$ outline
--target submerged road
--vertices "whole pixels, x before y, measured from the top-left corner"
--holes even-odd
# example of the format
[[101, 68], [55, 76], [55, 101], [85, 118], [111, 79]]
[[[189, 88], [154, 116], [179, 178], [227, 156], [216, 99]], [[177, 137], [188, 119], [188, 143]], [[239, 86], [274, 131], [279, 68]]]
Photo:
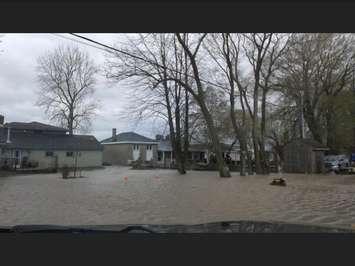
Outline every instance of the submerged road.
[[126, 167], [106, 167], [105, 169], [82, 172], [85, 178], [63, 180], [59, 174], [44, 174], [0, 177], [0, 225], [32, 224], [89, 225], [134, 223], [167, 224], [192, 224], [228, 220], [259, 220], [292, 222], [349, 227], [355, 223], [355, 176], [283, 174], [287, 181], [287, 187], [270, 186], [269, 182], [277, 175], [263, 176], [239, 176], [234, 172], [232, 178], [219, 178], [216, 172], [202, 171], [190, 171], [182, 177], [174, 170], [131, 170]]

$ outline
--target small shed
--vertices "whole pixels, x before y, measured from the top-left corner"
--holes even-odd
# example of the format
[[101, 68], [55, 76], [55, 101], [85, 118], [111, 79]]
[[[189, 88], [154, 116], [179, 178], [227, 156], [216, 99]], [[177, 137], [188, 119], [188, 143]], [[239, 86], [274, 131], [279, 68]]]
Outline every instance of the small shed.
[[284, 148], [284, 156], [283, 171], [287, 173], [325, 173], [324, 157], [324, 152], [330, 149], [317, 141], [312, 139], [296, 139], [288, 143]]

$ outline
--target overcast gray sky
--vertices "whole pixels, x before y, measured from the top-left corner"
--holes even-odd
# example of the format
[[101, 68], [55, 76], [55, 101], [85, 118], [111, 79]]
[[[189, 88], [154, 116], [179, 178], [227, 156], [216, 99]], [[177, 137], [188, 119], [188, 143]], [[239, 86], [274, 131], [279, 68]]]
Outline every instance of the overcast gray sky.
[[[45, 52], [54, 49], [59, 45], [68, 44], [75, 44], [79, 47], [88, 52], [89, 54], [102, 69], [105, 58], [105, 52], [101, 50], [81, 44], [63, 38], [59, 36], [74, 38], [67, 34], [1, 34], [0, 41], [0, 114], [4, 115], [6, 122], [29, 122], [34, 121], [50, 123], [46, 115], [43, 110], [35, 105], [37, 98], [38, 85], [36, 68], [37, 64], [37, 58]], [[95, 135], [100, 140], [110, 136], [113, 127], [117, 127], [117, 132], [132, 131], [151, 137], [165, 130], [161, 123], [149, 121], [137, 123], [128, 119], [123, 119], [119, 117], [122, 112], [129, 105], [129, 94], [123, 84], [114, 84], [110, 83], [102, 76], [98, 76], [96, 85], [95, 96], [100, 102], [101, 107], [98, 111], [97, 116], [94, 120], [91, 134]], [[111, 45], [121, 41], [125, 38], [124, 34], [81, 34], [96, 40]]]

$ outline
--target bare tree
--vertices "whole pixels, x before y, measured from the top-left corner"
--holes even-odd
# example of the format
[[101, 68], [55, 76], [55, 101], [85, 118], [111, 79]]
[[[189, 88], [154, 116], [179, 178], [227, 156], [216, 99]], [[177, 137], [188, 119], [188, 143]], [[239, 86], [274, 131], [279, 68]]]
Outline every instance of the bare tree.
[[354, 63], [354, 54], [355, 48], [353, 35], [347, 34], [319, 34], [293, 34], [288, 47], [287, 52], [283, 58], [282, 72], [280, 86], [287, 97], [292, 98], [302, 112], [314, 139], [318, 141], [331, 146], [334, 139], [333, 135], [335, 107], [333, 102], [340, 92], [351, 86], [352, 76], [352, 70]]
[[178, 82], [192, 95], [194, 99], [197, 103], [200, 108], [206, 122], [208, 130], [208, 133], [212, 142], [213, 151], [215, 152], [216, 156], [218, 169], [219, 171], [220, 177], [231, 177], [229, 170], [226, 166], [222, 155], [222, 151], [219, 138], [217, 133], [211, 113], [206, 105], [205, 98], [205, 93], [200, 74], [200, 68], [198, 64], [197, 55], [202, 44], [207, 34], [203, 34], [197, 38], [197, 39], [193, 47], [188, 41], [187, 43], [188, 37], [187, 33], [182, 36], [178, 32], [176, 35], [178, 41], [183, 48], [191, 65], [194, 78], [194, 82], [196, 87], [196, 90], [190, 85], [178, 79], [173, 79]]
[[276, 166], [282, 165], [284, 160], [283, 151], [284, 148], [287, 144], [298, 136], [299, 116], [298, 107], [292, 102], [290, 102], [288, 98], [282, 97], [277, 100], [278, 106], [273, 110], [269, 111], [268, 116], [266, 123], [266, 137], [272, 147], [274, 155]]
[[249, 113], [252, 119], [252, 132], [253, 146], [255, 161], [255, 165], [256, 173], [260, 174], [264, 173], [261, 162], [260, 149], [259, 143], [260, 137], [260, 133], [258, 129], [259, 125], [259, 108], [260, 86], [261, 76], [263, 63], [272, 40], [272, 34], [265, 33], [261, 34], [244, 34], [245, 41], [243, 44], [243, 46], [247, 60], [252, 68], [252, 77], [253, 83], [251, 86], [253, 96], [251, 105], [246, 96], [247, 92], [244, 93], [245, 102], [248, 108]]
[[[250, 175], [252, 173], [251, 158], [247, 145], [247, 138], [246, 129], [247, 117], [244, 100], [242, 96], [244, 88], [239, 79], [238, 70], [238, 66], [240, 63], [240, 45], [242, 37], [238, 34], [222, 33], [224, 34], [210, 34], [209, 42], [205, 47], [209, 55], [215, 62], [218, 70], [220, 71], [222, 75], [213, 75], [216, 76], [221, 76], [221, 80], [217, 81], [221, 86], [229, 98], [230, 118], [235, 135], [239, 142], [241, 151], [240, 158], [241, 164], [240, 169], [240, 173], [243, 177], [245, 174], [246, 159], [247, 157], [248, 171]], [[237, 119], [237, 111], [236, 106], [240, 103], [241, 119]], [[239, 88], [239, 98], [236, 92]]]
[[[259, 142], [260, 150], [260, 154], [263, 172], [268, 174], [269, 170], [269, 165], [268, 160], [265, 149], [266, 141], [267, 106], [268, 102], [267, 100], [269, 95], [275, 92], [275, 88], [277, 85], [277, 81], [276, 76], [281, 67], [280, 60], [288, 46], [288, 39], [289, 35], [283, 34], [273, 34], [271, 37], [271, 42], [266, 54], [261, 70], [260, 86], [261, 90], [261, 110], [260, 133], [260, 138]], [[272, 107], [274, 107], [271, 102]]]
[[60, 125], [67, 128], [70, 134], [77, 130], [86, 131], [91, 127], [91, 120], [98, 106], [98, 100], [90, 98], [94, 92], [95, 79], [94, 77], [98, 70], [94, 64], [90, 59], [87, 53], [80, 51], [77, 47], [69, 46], [60, 46], [53, 51], [45, 54], [38, 59], [38, 76], [40, 85], [39, 98], [36, 105], [44, 108], [50, 119], [59, 122]]
[[264, 174], [268, 173], [268, 159], [266, 155], [265, 148], [267, 109], [267, 104], [271, 103], [267, 101], [268, 95], [273, 89], [275, 78], [275, 72], [278, 71], [280, 58], [284, 51], [288, 41], [283, 39], [286, 35], [267, 33], [260, 34], [255, 33], [251, 34], [240, 34], [240, 40], [237, 45], [232, 45], [238, 49], [241, 45], [246, 64], [243, 64], [244, 72], [248, 72], [243, 76], [241, 72], [242, 64], [242, 60], [235, 60], [235, 80], [238, 87], [240, 95], [244, 100], [242, 106], [247, 110], [252, 122], [252, 130], [251, 128], [256, 173], [260, 174]]
[[184, 80], [189, 84], [188, 71], [188, 67], [181, 47], [178, 47], [174, 35], [170, 34], [139, 34], [137, 39], [130, 38], [126, 48], [125, 47], [126, 54], [116, 53], [107, 63], [107, 77], [118, 81], [127, 80], [133, 89], [133, 93], [135, 102], [132, 114], [137, 114], [141, 117], [154, 116], [158, 116], [166, 121], [169, 126], [169, 133], [179, 173], [186, 174], [185, 164], [187, 159], [188, 142], [189, 126], [188, 128], [189, 113], [189, 94], [182, 85], [174, 80]]

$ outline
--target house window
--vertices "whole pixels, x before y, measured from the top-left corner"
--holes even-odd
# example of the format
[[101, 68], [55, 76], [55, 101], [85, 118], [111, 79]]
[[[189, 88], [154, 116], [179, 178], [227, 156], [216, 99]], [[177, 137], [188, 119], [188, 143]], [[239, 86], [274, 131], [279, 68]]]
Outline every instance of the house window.
[[151, 150], [152, 149], [152, 145], [147, 145], [147, 150]]
[[66, 156], [69, 157], [73, 157], [73, 152], [72, 151], [70, 152], [66, 152]]
[[133, 150], [139, 150], [139, 145], [133, 145]]
[[54, 155], [52, 151], [47, 151], [46, 154], [47, 157], [52, 157]]

